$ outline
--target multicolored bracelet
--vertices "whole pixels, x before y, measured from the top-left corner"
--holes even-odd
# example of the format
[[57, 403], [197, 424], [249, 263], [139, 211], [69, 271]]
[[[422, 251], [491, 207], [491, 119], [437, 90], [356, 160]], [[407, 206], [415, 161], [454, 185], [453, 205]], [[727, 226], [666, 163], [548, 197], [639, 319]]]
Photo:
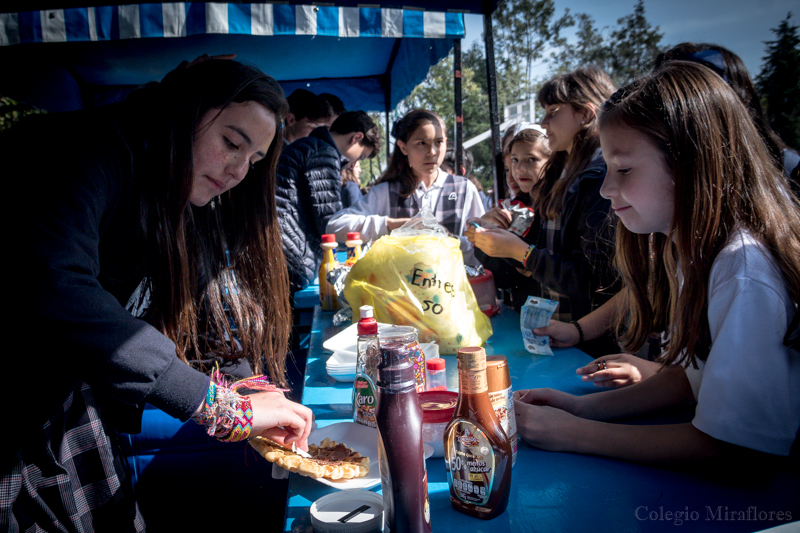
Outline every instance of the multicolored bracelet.
[[285, 392], [289, 389], [282, 389], [273, 385], [266, 376], [256, 376], [244, 379], [228, 384], [224, 377], [217, 369], [211, 373], [211, 379], [203, 406], [199, 414], [191, 418], [207, 428], [207, 434], [214, 437], [223, 442], [238, 442], [248, 439], [252, 430], [253, 412], [250, 397], [241, 395], [238, 391], [244, 389], [275, 392]]
[[530, 246], [525, 253], [525, 254], [522, 261], [523, 268], [527, 263], [529, 258], [532, 253], [536, 248], [536, 246], [532, 244]]

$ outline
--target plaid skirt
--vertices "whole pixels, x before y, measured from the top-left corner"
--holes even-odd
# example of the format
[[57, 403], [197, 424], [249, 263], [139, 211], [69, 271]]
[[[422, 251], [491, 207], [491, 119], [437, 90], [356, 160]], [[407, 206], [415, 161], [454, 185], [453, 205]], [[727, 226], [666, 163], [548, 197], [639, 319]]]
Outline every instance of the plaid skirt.
[[103, 422], [89, 385], [83, 383], [69, 394], [60, 411], [47, 421], [32, 445], [26, 445], [12, 460], [10, 471], [3, 472], [0, 478], [0, 531], [23, 532], [56, 531], [61, 532], [112, 532], [145, 531], [145, 524], [137, 506], [126, 462], [121, 452], [117, 435]]

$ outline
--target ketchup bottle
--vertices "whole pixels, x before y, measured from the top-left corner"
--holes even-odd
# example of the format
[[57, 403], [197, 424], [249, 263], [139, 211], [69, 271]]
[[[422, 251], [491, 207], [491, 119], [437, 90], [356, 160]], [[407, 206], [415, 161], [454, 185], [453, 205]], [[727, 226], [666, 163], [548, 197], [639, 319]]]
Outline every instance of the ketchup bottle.
[[444, 452], [452, 505], [457, 510], [468, 515], [484, 519], [491, 519], [503, 513], [508, 505], [512, 466], [512, 449], [508, 438], [502, 428], [489, 398], [486, 371], [486, 355], [484, 349], [479, 347], [467, 347], [459, 350], [457, 355], [459, 374], [459, 395], [453, 417], [445, 429], [444, 436]]
[[427, 476], [422, 435], [422, 411], [416, 388], [415, 370], [409, 356], [407, 345], [401, 342], [393, 342], [381, 346], [381, 362], [378, 368], [378, 404], [377, 409], [378, 451], [384, 507], [384, 533], [432, 533], [427, 485]]

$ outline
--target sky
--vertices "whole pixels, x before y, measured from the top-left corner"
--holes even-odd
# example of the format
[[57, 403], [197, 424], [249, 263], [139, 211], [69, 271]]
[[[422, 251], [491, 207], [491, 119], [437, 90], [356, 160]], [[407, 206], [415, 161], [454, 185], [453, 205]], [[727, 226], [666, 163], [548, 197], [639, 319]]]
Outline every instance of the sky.
[[[800, 3], [796, 0], [644, 0], [645, 16], [652, 27], [663, 34], [661, 42], [665, 47], [687, 41], [714, 43], [727, 48], [741, 57], [754, 79], [760, 71], [766, 51], [764, 42], [774, 40], [775, 36], [771, 31], [792, 11], [792, 24], [800, 26]], [[554, 0], [557, 16], [561, 16], [568, 7], [571, 13], [586, 13], [594, 19], [596, 28], [613, 27], [618, 19], [632, 13], [637, 0]], [[483, 28], [482, 15], [466, 15], [466, 40], [463, 49], [469, 48], [473, 40], [481, 40]], [[534, 71], [534, 76], [545, 76], [549, 68], [541, 62]], [[567, 36], [573, 36], [571, 29]]]

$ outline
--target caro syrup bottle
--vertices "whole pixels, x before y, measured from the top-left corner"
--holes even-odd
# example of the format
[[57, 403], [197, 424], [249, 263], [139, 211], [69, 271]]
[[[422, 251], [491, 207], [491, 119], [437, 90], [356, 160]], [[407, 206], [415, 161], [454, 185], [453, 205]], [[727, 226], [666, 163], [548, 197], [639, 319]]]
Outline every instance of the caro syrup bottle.
[[502, 428], [489, 398], [486, 371], [486, 355], [484, 349], [479, 347], [467, 347], [459, 350], [457, 355], [459, 375], [459, 395], [453, 417], [445, 429], [444, 436], [445, 459], [449, 482], [452, 506], [457, 510], [468, 515], [484, 519], [491, 519], [504, 512], [508, 504], [512, 467], [512, 450], [508, 438]]
[[359, 308], [360, 319], [357, 325], [358, 338], [357, 343], [357, 359], [352, 398], [352, 409], [354, 422], [375, 428], [376, 424], [377, 391], [376, 387], [377, 369], [380, 360], [380, 348], [377, 322], [373, 316], [373, 306], [364, 305]]
[[381, 346], [381, 362], [378, 368], [378, 405], [377, 409], [378, 451], [384, 506], [384, 533], [432, 533], [427, 485], [427, 476], [422, 435], [422, 411], [416, 388], [415, 368], [409, 358], [409, 347], [403, 343], [395, 342]]

